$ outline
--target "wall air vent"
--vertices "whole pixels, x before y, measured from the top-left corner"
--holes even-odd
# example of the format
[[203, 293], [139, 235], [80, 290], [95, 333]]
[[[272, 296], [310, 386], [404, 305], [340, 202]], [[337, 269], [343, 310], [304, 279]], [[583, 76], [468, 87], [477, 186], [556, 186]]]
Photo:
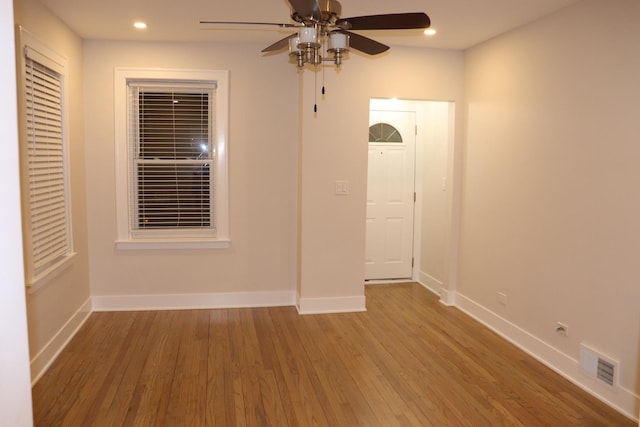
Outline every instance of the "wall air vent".
[[597, 373], [597, 378], [605, 382], [610, 385], [614, 385], [615, 369], [615, 365], [611, 363], [600, 358], [598, 358]]
[[580, 365], [584, 372], [610, 386], [616, 386], [617, 382], [619, 366], [619, 362], [605, 356], [583, 344], [580, 345]]

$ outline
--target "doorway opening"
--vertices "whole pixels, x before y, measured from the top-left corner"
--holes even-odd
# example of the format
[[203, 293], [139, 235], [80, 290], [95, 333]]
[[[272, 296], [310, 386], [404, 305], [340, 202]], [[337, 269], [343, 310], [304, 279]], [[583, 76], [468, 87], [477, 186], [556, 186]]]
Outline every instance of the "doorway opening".
[[445, 101], [424, 101], [385, 99], [370, 99], [369, 138], [369, 158], [368, 162], [365, 278], [368, 284], [404, 281], [418, 281], [437, 293], [443, 286], [448, 270], [446, 253], [450, 231], [451, 201], [449, 183], [452, 178], [451, 163], [453, 144], [454, 114], [454, 103]]

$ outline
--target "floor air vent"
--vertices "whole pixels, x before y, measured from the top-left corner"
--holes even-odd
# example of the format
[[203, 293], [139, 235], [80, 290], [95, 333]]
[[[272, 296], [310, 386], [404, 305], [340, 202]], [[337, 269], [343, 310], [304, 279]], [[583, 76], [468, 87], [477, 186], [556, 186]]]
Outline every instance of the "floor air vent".
[[619, 366], [618, 362], [601, 354], [583, 344], [580, 347], [580, 360], [581, 368], [588, 374], [611, 386], [617, 385], [617, 377]]

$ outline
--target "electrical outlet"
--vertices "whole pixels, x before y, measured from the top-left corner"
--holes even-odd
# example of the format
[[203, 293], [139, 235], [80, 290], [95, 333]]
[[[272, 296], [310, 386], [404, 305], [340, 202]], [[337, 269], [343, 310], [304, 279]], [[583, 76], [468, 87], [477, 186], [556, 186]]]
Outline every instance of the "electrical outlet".
[[557, 322], [556, 329], [556, 333], [563, 336], [568, 336], [568, 326], [560, 322]]
[[506, 306], [507, 302], [507, 296], [505, 293], [499, 292], [498, 293], [498, 302], [501, 304]]

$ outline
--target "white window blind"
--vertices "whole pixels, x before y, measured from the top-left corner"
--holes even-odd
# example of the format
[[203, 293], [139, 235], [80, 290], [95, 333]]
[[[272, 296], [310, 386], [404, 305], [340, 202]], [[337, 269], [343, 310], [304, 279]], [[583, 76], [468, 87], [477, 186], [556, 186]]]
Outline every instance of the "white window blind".
[[70, 253], [70, 234], [68, 204], [66, 186], [65, 155], [63, 127], [63, 75], [27, 56], [25, 60], [26, 118], [26, 136], [27, 170], [29, 205], [30, 247], [33, 276], [36, 276], [60, 261]]
[[215, 134], [214, 125], [215, 86], [202, 87], [202, 85], [176, 82], [168, 82], [164, 84], [144, 82], [129, 82], [129, 110], [130, 188], [130, 229], [135, 234], [151, 235], [168, 231], [181, 232], [192, 230], [206, 230], [215, 234], [215, 186], [213, 180], [215, 151], [211, 136]]

